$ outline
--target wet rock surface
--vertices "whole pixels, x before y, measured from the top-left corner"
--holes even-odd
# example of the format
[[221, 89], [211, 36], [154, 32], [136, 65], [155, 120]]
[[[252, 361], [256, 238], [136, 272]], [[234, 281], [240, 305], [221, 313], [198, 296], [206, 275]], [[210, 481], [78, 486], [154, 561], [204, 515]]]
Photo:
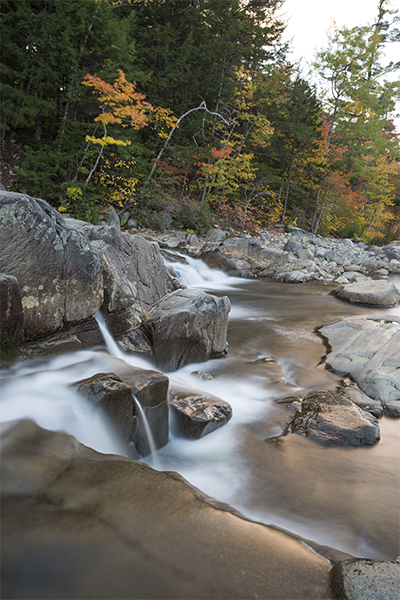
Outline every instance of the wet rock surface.
[[142, 463], [118, 456], [100, 454], [80, 444], [70, 435], [43, 430], [31, 421], [21, 421], [3, 433], [2, 512], [2, 595], [9, 598], [68, 599], [75, 598], [112, 599], [175, 598], [187, 599], [262, 598], [308, 600], [329, 598], [329, 576], [332, 564], [293, 535], [242, 518], [227, 506], [212, 501], [175, 473], [157, 472]]
[[73, 387], [93, 405], [104, 413], [118, 435], [123, 441], [126, 448], [128, 448], [129, 441], [134, 437], [136, 423], [133, 422], [133, 414], [132, 391], [129, 385], [125, 383], [115, 374], [111, 373], [105, 374], [97, 374], [91, 377], [76, 383]]
[[198, 439], [225, 425], [232, 418], [232, 408], [230, 404], [210, 394], [204, 392], [187, 389], [180, 389], [173, 386], [169, 393], [169, 402], [175, 418], [176, 428], [180, 434], [194, 439]]
[[339, 394], [328, 392], [320, 392], [302, 399], [301, 408], [295, 414], [289, 426], [289, 431], [302, 435], [313, 441], [329, 446], [351, 446], [370, 445], [376, 443], [380, 438], [379, 425], [375, 417], [359, 408], [351, 401]]

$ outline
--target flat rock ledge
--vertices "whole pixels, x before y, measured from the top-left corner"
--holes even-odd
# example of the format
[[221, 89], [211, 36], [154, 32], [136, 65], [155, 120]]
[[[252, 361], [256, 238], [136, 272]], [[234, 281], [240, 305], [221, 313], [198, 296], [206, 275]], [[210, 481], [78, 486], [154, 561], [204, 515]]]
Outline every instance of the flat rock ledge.
[[367, 281], [345, 284], [330, 292], [340, 299], [352, 303], [357, 303], [387, 307], [392, 307], [400, 302], [400, 290], [395, 287], [391, 282], [382, 280], [367, 280]]
[[383, 319], [379, 315], [368, 317], [351, 317], [320, 327], [319, 332], [327, 341], [330, 347], [325, 359], [328, 366], [341, 373], [349, 375], [358, 385], [366, 395], [381, 402], [385, 415], [393, 417], [400, 417], [400, 323], [397, 317], [387, 317]]
[[385, 562], [370, 560], [350, 560], [342, 561], [333, 567], [331, 579], [334, 597], [338, 600], [399, 600], [400, 596], [400, 556], [394, 561], [389, 561]]

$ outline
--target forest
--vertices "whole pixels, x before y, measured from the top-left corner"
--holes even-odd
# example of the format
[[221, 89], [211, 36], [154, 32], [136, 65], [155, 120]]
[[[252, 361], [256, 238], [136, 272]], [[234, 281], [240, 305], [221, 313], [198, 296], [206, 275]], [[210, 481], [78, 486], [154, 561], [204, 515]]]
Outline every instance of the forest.
[[62, 213], [97, 223], [108, 206], [137, 220], [138, 226], [161, 230], [170, 225], [202, 233], [214, 223], [255, 234], [260, 228], [296, 226], [326, 236], [358, 238], [378, 245], [400, 238], [400, 164], [399, 135], [394, 124], [396, 104], [400, 99], [400, 83], [396, 73], [400, 66], [385, 59], [385, 45], [400, 42], [399, 17], [388, 0], [377, 0], [375, 21], [352, 28], [330, 29], [326, 46], [316, 54], [311, 71], [306, 75], [290, 57], [290, 45], [281, 41], [286, 26], [281, 16], [285, 0], [2, 0], [1, 5], [1, 177], [6, 189], [44, 198]]

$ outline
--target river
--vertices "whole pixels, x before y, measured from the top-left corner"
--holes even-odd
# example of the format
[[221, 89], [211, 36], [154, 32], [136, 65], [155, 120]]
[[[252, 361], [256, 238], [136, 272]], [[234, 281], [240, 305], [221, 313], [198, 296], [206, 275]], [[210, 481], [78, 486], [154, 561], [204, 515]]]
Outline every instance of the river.
[[[400, 316], [400, 309], [372, 309], [343, 302], [328, 294], [336, 285], [317, 282], [305, 284], [281, 284], [264, 280], [246, 280], [230, 278], [222, 273], [209, 270], [202, 262], [189, 259], [189, 263], [175, 263], [175, 273], [189, 286], [198, 287], [217, 295], [229, 295], [232, 305], [228, 334], [229, 350], [226, 358], [188, 366], [168, 375], [172, 381], [182, 382], [220, 397], [233, 405], [233, 417], [227, 425], [200, 440], [193, 441], [177, 437], [172, 429], [168, 445], [157, 453], [161, 469], [177, 471], [193, 485], [220, 501], [229, 503], [247, 517], [264, 523], [277, 525], [302, 536], [360, 557], [393, 561], [400, 553], [400, 420], [380, 418], [381, 440], [372, 447], [326, 448], [295, 434], [281, 436], [289, 412], [275, 401], [290, 396], [302, 396], [314, 390], [335, 389], [341, 378], [324, 368], [322, 361], [326, 348], [314, 328], [346, 316], [374, 314]], [[94, 349], [19, 364], [2, 374], [1, 418], [2, 422], [24, 417], [34, 418], [41, 427], [72, 433], [83, 443], [105, 453], [121, 453], [121, 448], [102, 417], [69, 387], [70, 383], [100, 372], [110, 372], [110, 356], [105, 350]], [[202, 380], [190, 374], [197, 369], [211, 373], [213, 380]], [[132, 356], [120, 355], [129, 363], [141, 366], [150, 365]], [[151, 456], [147, 461], [154, 466]]]

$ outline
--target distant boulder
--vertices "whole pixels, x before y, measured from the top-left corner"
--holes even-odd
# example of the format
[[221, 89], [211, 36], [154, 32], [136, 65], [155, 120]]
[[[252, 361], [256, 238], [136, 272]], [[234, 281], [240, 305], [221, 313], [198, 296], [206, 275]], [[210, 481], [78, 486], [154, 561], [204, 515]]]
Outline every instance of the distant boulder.
[[358, 303], [379, 306], [391, 307], [400, 302], [400, 290], [389, 281], [375, 280], [367, 280], [343, 285], [332, 292], [337, 298], [353, 303]]

